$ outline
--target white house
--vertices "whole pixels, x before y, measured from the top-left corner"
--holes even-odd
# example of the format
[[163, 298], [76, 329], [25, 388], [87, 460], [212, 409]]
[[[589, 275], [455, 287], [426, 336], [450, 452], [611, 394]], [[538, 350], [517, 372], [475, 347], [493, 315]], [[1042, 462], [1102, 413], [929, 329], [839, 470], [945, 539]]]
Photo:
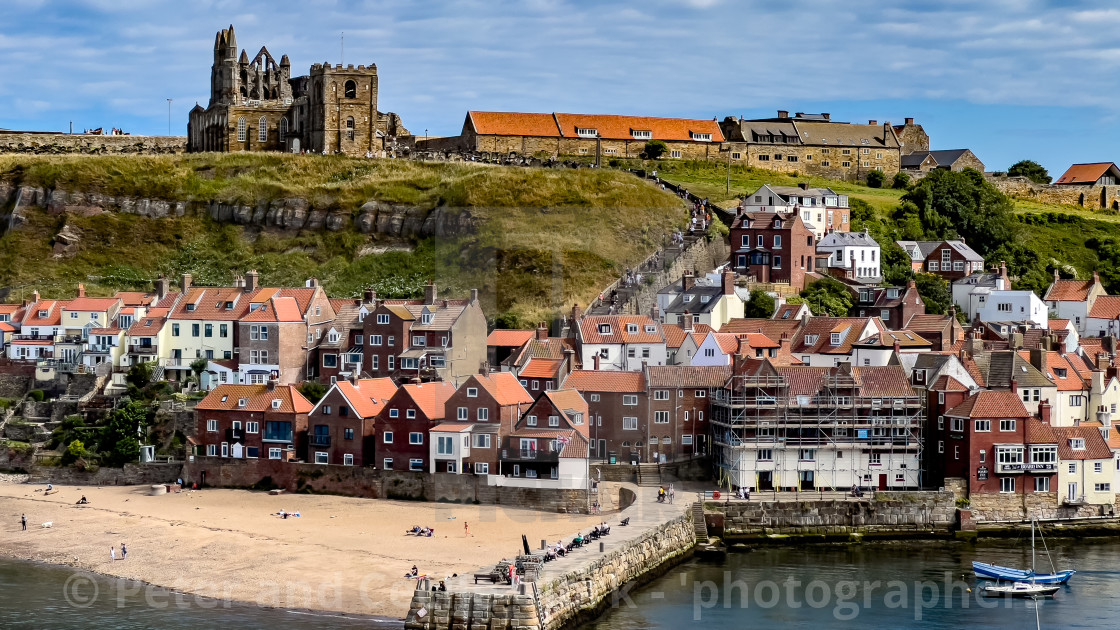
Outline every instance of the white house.
[[1009, 290], [1011, 286], [1010, 281], [1006, 274], [1006, 268], [1002, 267], [1000, 272], [975, 272], [952, 283], [951, 288], [953, 303], [957, 305], [959, 309], [966, 312], [970, 294], [978, 288], [985, 288], [998, 291]]
[[1061, 279], [1055, 269], [1054, 280], [1043, 298], [1051, 315], [1057, 318], [1070, 320], [1078, 332], [1084, 335], [1088, 321], [1089, 313], [1098, 298], [1108, 295], [1100, 282], [1098, 274], [1094, 272], [1090, 280]]
[[827, 269], [829, 274], [871, 284], [881, 282], [881, 258], [880, 245], [865, 231], [861, 232], [833, 232], [826, 235], [818, 242], [816, 249], [818, 260], [817, 269]]
[[740, 207], [747, 211], [765, 211], [781, 213], [798, 213], [808, 228], [812, 231], [818, 241], [829, 231], [849, 232], [849, 203], [847, 195], [840, 194], [829, 188], [817, 188], [802, 184], [796, 187], [765, 185], [741, 200]]
[[577, 328], [577, 340], [583, 365], [588, 366], [598, 364], [602, 370], [627, 371], [641, 370], [643, 365], [658, 366], [667, 364], [667, 345], [661, 324], [648, 316], [635, 315], [614, 315], [610, 316], [585, 316], [579, 322]]
[[456, 422], [446, 422], [429, 429], [429, 473], [444, 472], [462, 473], [464, 469], [464, 463], [470, 456], [472, 428], [472, 423]]
[[[682, 284], [685, 288], [670, 302], [661, 308], [663, 323], [678, 324], [686, 314], [692, 315], [696, 323], [709, 325], [714, 328], [718, 328], [733, 318], [742, 318], [744, 314], [744, 300], [737, 294], [734, 282], [734, 273], [726, 267], [723, 272], [715, 275], [715, 279], [706, 278], [701, 282], [693, 282], [691, 274], [686, 273], [682, 280]], [[659, 293], [659, 299], [664, 295]]]
[[988, 287], [976, 287], [968, 294], [966, 303], [962, 305], [970, 320], [978, 319], [983, 322], [1016, 322], [1029, 323], [1041, 328], [1046, 328], [1048, 319], [1046, 305], [1033, 291], [1017, 290], [993, 290]]

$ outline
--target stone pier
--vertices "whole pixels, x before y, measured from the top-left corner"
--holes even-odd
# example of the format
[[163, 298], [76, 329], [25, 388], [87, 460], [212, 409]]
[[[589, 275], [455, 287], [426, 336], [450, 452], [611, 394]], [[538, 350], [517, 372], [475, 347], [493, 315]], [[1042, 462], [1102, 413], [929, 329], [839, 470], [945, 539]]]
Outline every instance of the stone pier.
[[[622, 598], [618, 594], [655, 577], [690, 555], [696, 542], [688, 493], [680, 493], [675, 504], [656, 503], [656, 489], [627, 486], [622, 490], [636, 493], [637, 501], [625, 510], [602, 517], [611, 528], [610, 534], [543, 566], [536, 582], [524, 582], [517, 591], [510, 585], [474, 584], [473, 575], [461, 576], [447, 583], [447, 592], [432, 592], [430, 583], [420, 580], [404, 625], [409, 630], [508, 630], [521, 629], [560, 630], [595, 617]], [[540, 540], [525, 532], [537, 548]], [[619, 522], [628, 516], [630, 525], [622, 527]], [[479, 568], [478, 573], [489, 572], [493, 566]], [[564, 543], [569, 542], [577, 532], [573, 532]]]

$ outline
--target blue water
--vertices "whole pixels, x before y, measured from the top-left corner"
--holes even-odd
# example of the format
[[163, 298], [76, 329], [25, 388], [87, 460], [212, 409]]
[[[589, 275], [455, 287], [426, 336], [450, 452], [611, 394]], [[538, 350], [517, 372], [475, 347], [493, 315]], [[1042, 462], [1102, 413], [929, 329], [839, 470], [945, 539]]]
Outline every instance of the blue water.
[[352, 628], [401, 628], [402, 622], [350, 616], [292, 611], [198, 598], [124, 580], [103, 577], [66, 568], [0, 559], [0, 629], [54, 629], [125, 630], [140, 629], [195, 630], [224, 627], [230, 630]]
[[[1054, 599], [1038, 601], [978, 598], [977, 582], [969, 570], [973, 559], [1012, 566], [1030, 566], [1030, 548], [1012, 541], [974, 546], [957, 543], [870, 544], [852, 547], [815, 545], [730, 554], [724, 562], [691, 561], [623, 598], [598, 621], [587, 626], [594, 630], [673, 629], [699, 625], [708, 630], [752, 628], [809, 629], [833, 628], [896, 629], [974, 629], [1035, 628], [1035, 605], [1041, 628], [1086, 629], [1117, 629], [1120, 622], [1120, 544], [1113, 542], [1050, 541], [1058, 569], [1073, 568], [1079, 571]], [[1050, 567], [1041, 554], [1039, 569]]]

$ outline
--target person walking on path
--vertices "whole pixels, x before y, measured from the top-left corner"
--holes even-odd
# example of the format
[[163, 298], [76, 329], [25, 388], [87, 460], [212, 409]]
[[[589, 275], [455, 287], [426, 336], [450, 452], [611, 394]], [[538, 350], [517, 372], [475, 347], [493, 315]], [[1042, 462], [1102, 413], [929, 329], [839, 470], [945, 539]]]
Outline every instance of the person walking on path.
[[670, 484], [668, 492], [669, 502], [671, 504], [673, 503], [675, 496], [675, 488], [673, 484]]
[[27, 530], [27, 521], [26, 516], [27, 515], [23, 514], [21, 516], [21, 520], [22, 530], [25, 531]]

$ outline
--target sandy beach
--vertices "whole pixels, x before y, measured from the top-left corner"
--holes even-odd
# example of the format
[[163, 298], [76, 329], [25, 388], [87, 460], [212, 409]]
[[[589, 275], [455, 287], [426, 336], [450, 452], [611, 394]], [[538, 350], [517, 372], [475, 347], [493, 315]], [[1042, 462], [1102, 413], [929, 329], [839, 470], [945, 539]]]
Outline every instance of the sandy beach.
[[[437, 579], [454, 574], [468, 574], [519, 552], [523, 533], [535, 549], [542, 539], [558, 540], [586, 530], [610, 516], [575, 516], [496, 506], [406, 502], [317, 495], [270, 495], [259, 492], [214, 489], [150, 496], [148, 487], [89, 487], [55, 486], [57, 492], [44, 497], [45, 486], [0, 482], [0, 554], [13, 558], [45, 562], [137, 581], [195, 595], [261, 605], [402, 618], [407, 612], [415, 582], [402, 576], [415, 564], [421, 573]], [[403, 532], [415, 525], [435, 528], [433, 537], [408, 536]], [[274, 515], [281, 510], [301, 513], [299, 518], [282, 519]], [[27, 514], [28, 531], [21, 531], [20, 514]], [[128, 546], [128, 559], [120, 560], [120, 544]], [[110, 547], [117, 547], [117, 560], [110, 560]], [[75, 505], [84, 494], [90, 504]]]

